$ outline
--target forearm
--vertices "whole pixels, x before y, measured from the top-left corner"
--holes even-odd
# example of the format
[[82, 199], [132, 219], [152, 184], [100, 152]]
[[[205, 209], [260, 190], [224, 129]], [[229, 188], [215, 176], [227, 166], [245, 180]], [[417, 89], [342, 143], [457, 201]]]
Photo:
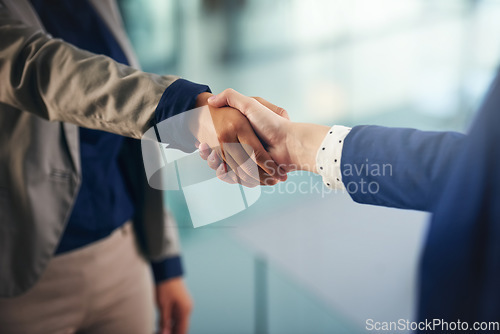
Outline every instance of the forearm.
[[376, 126], [355, 126], [345, 139], [342, 155], [342, 180], [354, 201], [361, 203], [428, 211], [432, 211], [437, 198], [463, 146], [466, 135], [454, 132], [427, 132], [406, 128], [391, 128]]
[[84, 127], [92, 128], [138, 138], [149, 128], [155, 109], [164, 91], [178, 77], [170, 76], [161, 76], [145, 73], [124, 65], [119, 64], [108, 57], [93, 54], [79, 49], [58, 39], [52, 39], [40, 29], [28, 26], [10, 17], [9, 10], [0, 9], [0, 49], [2, 61], [0, 65], [0, 76], [5, 80], [0, 88], [0, 101], [17, 109], [30, 112], [48, 120], [68, 122]]
[[[427, 132], [411, 129], [370, 126], [355, 127], [352, 132], [346, 127], [328, 127], [319, 125], [289, 122], [285, 127], [288, 134], [286, 144], [289, 155], [289, 170], [304, 170], [320, 174], [326, 186], [332, 188], [340, 188], [344, 186], [356, 202], [409, 209], [432, 211], [434, 200], [439, 194], [442, 185], [448, 177], [448, 173], [465, 140], [465, 135], [453, 132]], [[328, 140], [331, 134], [335, 140]]]

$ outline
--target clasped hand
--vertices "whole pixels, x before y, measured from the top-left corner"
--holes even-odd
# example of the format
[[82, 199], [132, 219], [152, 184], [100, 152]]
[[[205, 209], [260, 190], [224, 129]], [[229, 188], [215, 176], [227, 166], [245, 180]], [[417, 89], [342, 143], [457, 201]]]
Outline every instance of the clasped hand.
[[[213, 124], [217, 133], [217, 139], [218, 143], [203, 134], [202, 126], [211, 120], [201, 117], [196, 130], [201, 157], [208, 162], [209, 167], [215, 170], [218, 178], [229, 183], [238, 183], [250, 187], [258, 185], [273, 185], [280, 181], [285, 181], [288, 173], [295, 170], [303, 170], [316, 172], [315, 161], [317, 149], [329, 128], [320, 125], [290, 122], [287, 111], [261, 98], [253, 98], [245, 96], [229, 88], [218, 95], [212, 96], [208, 93], [199, 97], [199, 106], [208, 103]], [[250, 166], [258, 165], [258, 173], [252, 172]], [[234, 143], [240, 145], [228, 145]]]

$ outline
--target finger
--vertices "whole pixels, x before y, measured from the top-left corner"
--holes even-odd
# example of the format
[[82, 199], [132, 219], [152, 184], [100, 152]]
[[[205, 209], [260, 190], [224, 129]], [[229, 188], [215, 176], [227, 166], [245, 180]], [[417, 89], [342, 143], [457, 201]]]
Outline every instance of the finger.
[[240, 184], [244, 186], [249, 188], [253, 188], [259, 185], [260, 183], [256, 180], [252, 178], [251, 178], [249, 182], [248, 179], [239, 177], [235, 171], [231, 170], [230, 170], [226, 172], [223, 168], [219, 167], [216, 172], [216, 176], [221, 180], [227, 183], [232, 184]]
[[221, 180], [225, 182], [230, 184], [234, 184], [238, 183], [237, 180], [236, 176], [233, 171], [226, 172], [224, 169], [222, 163], [216, 171], [216, 176]]
[[[258, 166], [264, 170], [268, 174], [272, 176], [278, 180], [282, 181], [286, 180], [286, 174], [282, 173], [279, 167], [269, 154], [264, 148], [262, 144], [253, 131], [254, 130], [248, 130], [242, 134], [238, 134], [238, 139], [245, 149], [253, 148], [253, 154], [248, 152]], [[251, 134], [248, 133], [251, 131]]]
[[[250, 158], [240, 143], [227, 143], [222, 143], [223, 147], [223, 154], [224, 160], [227, 164], [228, 169], [235, 173], [237, 178], [237, 182], [248, 187], [254, 187], [260, 183], [260, 181], [255, 164]], [[253, 164], [254, 168], [251, 168]]]
[[218, 146], [210, 149], [215, 152], [220, 162], [220, 165], [217, 167], [221, 167], [221, 165], [224, 169], [224, 171], [227, 171], [228, 169], [224, 151], [223, 152], [222, 146]]
[[173, 334], [186, 334], [188, 333], [189, 325], [189, 320], [190, 312], [188, 309], [184, 309], [180, 307], [177, 307], [175, 313], [176, 317], [175, 322], [175, 324], [173, 328]]
[[199, 151], [200, 155], [203, 160], [207, 160], [209, 156], [212, 151], [212, 150], [208, 144], [206, 143], [201, 143], [199, 146]]
[[243, 95], [231, 89], [226, 89], [220, 94], [212, 96], [208, 101], [209, 104], [215, 107], [228, 106], [232, 107], [238, 110], [247, 117], [255, 130], [258, 134], [263, 129], [265, 124], [269, 124], [278, 121], [275, 119], [282, 119], [280, 117], [264, 105], [252, 98]]
[[[240, 144], [232, 143], [221, 143], [221, 147], [219, 147], [215, 150], [217, 154], [220, 163], [217, 167], [216, 174], [218, 178], [228, 183], [232, 184], [239, 183], [248, 186], [251, 184], [257, 182], [248, 175], [240, 168], [240, 163], [233, 157], [241, 154], [236, 152], [232, 147]], [[238, 160], [244, 160], [244, 158], [238, 158]]]
[[[241, 168], [250, 158], [238, 140], [238, 134], [241, 130], [238, 128], [228, 132], [224, 132], [218, 136], [219, 147], [215, 148], [221, 158], [226, 164], [227, 170], [233, 170], [237, 176], [247, 183], [255, 182], [259, 183], [259, 177], [255, 171], [252, 176], [245, 167]], [[256, 136], [247, 120], [244, 121], [243, 129], [246, 129], [251, 132], [254, 137]]]
[[160, 325], [161, 333], [164, 334], [171, 334], [172, 320], [171, 314], [172, 310], [170, 304], [166, 305], [161, 306], [160, 311], [161, 312], [160, 319]]
[[258, 182], [258, 177], [254, 174], [253, 181], [251, 174], [247, 173], [246, 169], [242, 169], [242, 165], [247, 161], [248, 161], [249, 157], [246, 152], [238, 141], [237, 136], [235, 139], [227, 140], [220, 140], [220, 156], [225, 163], [226, 163], [225, 168], [226, 172], [231, 170], [235, 173], [237, 177], [248, 183], [249, 182]]
[[217, 151], [212, 151], [208, 157], [207, 160], [208, 166], [212, 169], [216, 170], [221, 164], [221, 161], [218, 156], [216, 152]]
[[280, 182], [281, 181], [279, 181], [270, 175], [260, 168], [259, 169], [260, 181], [260, 185], [265, 186], [272, 186]]
[[249, 117], [249, 114], [254, 106], [261, 104], [252, 98], [246, 96], [232, 89], [225, 89], [222, 93], [212, 96], [208, 99], [208, 103], [212, 106], [216, 107], [220, 107], [229, 106], [237, 109], [246, 116]]
[[[270, 179], [274, 177], [268, 173], [262, 168], [257, 165], [257, 159], [253, 149], [250, 145], [233, 144], [230, 148], [226, 150], [228, 156], [236, 161], [237, 168], [232, 167], [236, 174], [241, 179], [237, 182], [248, 187], [254, 187], [258, 185], [273, 185], [277, 183], [281, 180], [286, 180], [286, 173], [282, 172], [265, 150], [261, 146], [260, 149], [266, 156], [262, 158], [262, 165], [268, 170], [275, 171], [275, 175], [279, 177], [274, 180], [274, 181]], [[256, 140], [255, 145], [261, 145], [260, 141]], [[234, 166], [234, 163], [230, 161], [229, 165]]]
[[290, 118], [287, 111], [286, 110], [282, 108], [277, 106], [261, 97], [251, 97], [256, 100], [263, 105], [272, 111], [276, 114], [280, 116], [286, 118], [284, 119], [290, 120]]

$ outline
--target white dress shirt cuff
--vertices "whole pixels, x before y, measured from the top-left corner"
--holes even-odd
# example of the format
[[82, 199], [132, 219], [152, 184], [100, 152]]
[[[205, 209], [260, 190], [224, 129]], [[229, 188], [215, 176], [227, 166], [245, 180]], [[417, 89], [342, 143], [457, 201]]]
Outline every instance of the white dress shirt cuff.
[[318, 174], [322, 176], [324, 184], [331, 189], [344, 189], [344, 186], [342, 182], [341, 163], [342, 152], [345, 139], [351, 129], [352, 128], [335, 125], [329, 131], [322, 142], [318, 150], [316, 157], [316, 167]]

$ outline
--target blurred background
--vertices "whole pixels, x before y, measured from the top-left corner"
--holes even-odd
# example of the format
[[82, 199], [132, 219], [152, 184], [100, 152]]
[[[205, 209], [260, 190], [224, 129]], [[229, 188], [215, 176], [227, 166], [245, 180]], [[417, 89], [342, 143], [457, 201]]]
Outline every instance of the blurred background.
[[[345, 125], [374, 124], [436, 130], [466, 131], [498, 67], [500, 56], [500, 1], [491, 0], [215, 0], [120, 0], [119, 4], [128, 32], [144, 70], [164, 74], [175, 74], [195, 82], [208, 84], [216, 94], [229, 86], [247, 95], [260, 96], [286, 109], [294, 121]], [[323, 190], [320, 178], [306, 173], [296, 173], [278, 187], [264, 188], [256, 204], [232, 217], [204, 227], [193, 229], [183, 192], [168, 191], [165, 203], [173, 212], [180, 226], [187, 281], [196, 303], [190, 332], [221, 334], [365, 333], [365, 320], [390, 321], [415, 318], [418, 259], [425, 236], [428, 216], [424, 213], [357, 205], [345, 193]]]

